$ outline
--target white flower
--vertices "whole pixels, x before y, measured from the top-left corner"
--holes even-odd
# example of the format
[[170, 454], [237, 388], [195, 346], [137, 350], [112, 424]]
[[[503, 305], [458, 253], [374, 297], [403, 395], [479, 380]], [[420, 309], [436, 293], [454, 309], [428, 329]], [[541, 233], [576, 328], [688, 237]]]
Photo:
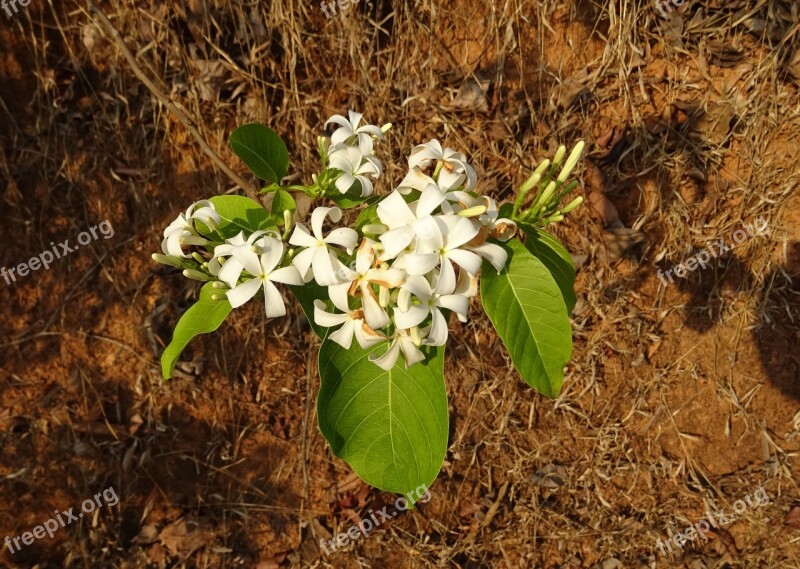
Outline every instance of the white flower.
[[[245, 240], [243, 231], [232, 238], [226, 239], [226, 242], [216, 246], [214, 249], [213, 257], [208, 266], [210, 274], [217, 276], [224, 282], [237, 282], [244, 267], [241, 262], [232, 255], [238, 250], [250, 250], [258, 255], [262, 254], [266, 241], [266, 236], [277, 235], [276, 232], [257, 230]], [[223, 265], [219, 260], [225, 257], [230, 257]]]
[[382, 166], [379, 160], [373, 156], [363, 155], [357, 147], [346, 146], [333, 151], [329, 158], [330, 167], [343, 173], [335, 182], [337, 189], [344, 195], [357, 180], [361, 186], [361, 196], [364, 197], [373, 194], [373, 184], [369, 177], [376, 178], [382, 173]]
[[335, 146], [344, 143], [353, 137], [357, 137], [358, 147], [362, 156], [367, 156], [371, 154], [373, 149], [373, 137], [380, 140], [383, 134], [379, 127], [372, 125], [366, 125], [359, 127], [363, 114], [352, 111], [348, 111], [349, 120], [340, 115], [335, 115], [329, 118], [325, 124], [326, 128], [331, 122], [340, 125], [332, 134], [331, 139], [331, 143]]
[[485, 212], [476, 217], [487, 230], [487, 234], [501, 241], [506, 242], [515, 235], [517, 228], [516, 222], [506, 218], [500, 218], [499, 210], [495, 200], [487, 196], [475, 196], [468, 192], [462, 191], [447, 192], [447, 199], [449, 204], [457, 204], [461, 206], [463, 210], [481, 206], [485, 207]]
[[342, 265], [334, 253], [328, 249], [330, 244], [342, 246], [350, 255], [358, 242], [358, 235], [355, 230], [348, 228], [339, 228], [330, 232], [327, 237], [323, 237], [323, 223], [328, 215], [333, 222], [338, 222], [342, 216], [341, 210], [337, 207], [317, 207], [312, 214], [311, 221], [313, 236], [303, 224], [297, 224], [289, 241], [290, 244], [306, 248], [293, 258], [292, 262], [306, 282], [315, 279], [317, 283], [323, 286], [337, 285], [340, 281], [338, 274]]
[[270, 237], [265, 237], [264, 251], [260, 256], [248, 248], [238, 248], [233, 254], [235, 259], [241, 263], [246, 271], [254, 277], [237, 286], [235, 281], [228, 281], [227, 284], [232, 287], [226, 294], [231, 304], [235, 308], [242, 305], [254, 297], [262, 286], [264, 291], [265, 310], [267, 317], [276, 317], [286, 315], [286, 310], [282, 297], [274, 282], [298, 286], [303, 284], [303, 280], [295, 267], [289, 266], [275, 269], [282, 259], [284, 254], [284, 246], [282, 242]]
[[183, 246], [195, 245], [204, 246], [208, 241], [199, 235], [194, 226], [194, 220], [198, 219], [212, 229], [220, 223], [221, 219], [211, 202], [207, 200], [201, 200], [190, 206], [184, 214], [180, 214], [163, 232], [162, 250], [165, 255], [176, 257], [189, 258], [188, 254], [184, 253]]
[[[401, 329], [407, 329], [420, 324], [431, 314], [432, 322], [425, 345], [440, 346], [445, 344], [448, 335], [447, 320], [440, 310], [443, 308], [455, 312], [463, 323], [467, 320], [468, 300], [464, 295], [452, 294], [452, 289], [448, 290], [439, 289], [433, 290], [427, 279], [422, 275], [409, 276], [398, 295], [398, 310], [394, 311], [394, 320], [397, 327]], [[411, 299], [412, 295], [421, 301], [417, 304], [412, 304]], [[444, 282], [440, 278], [438, 283]]]
[[421, 194], [420, 199], [410, 205], [406, 203], [401, 194], [395, 191], [380, 202], [377, 208], [377, 213], [382, 223], [389, 227], [389, 231], [380, 236], [380, 240], [384, 247], [384, 251], [381, 256], [382, 260], [388, 260], [396, 257], [412, 244], [417, 237], [427, 237], [427, 226], [419, 224], [422, 220], [430, 219], [431, 215], [442, 203], [445, 199], [445, 194], [439, 190], [436, 186], [431, 184], [427, 186]]
[[384, 355], [380, 356], [372, 353], [368, 359], [386, 371], [391, 370], [394, 366], [400, 354], [402, 353], [407, 367], [424, 360], [424, 354], [419, 350], [418, 345], [409, 334], [404, 331], [400, 330], [391, 337], [391, 342], [387, 351]]
[[425, 169], [435, 161], [442, 161], [442, 167], [438, 174], [437, 185], [445, 191], [454, 189], [463, 185], [467, 190], [471, 189], [476, 185], [477, 177], [474, 170], [466, 161], [466, 157], [461, 153], [449, 148], [443, 148], [438, 140], [432, 140], [427, 143], [416, 146], [409, 157], [408, 164], [411, 169], [417, 168]]
[[405, 279], [405, 272], [396, 268], [385, 269], [374, 267], [375, 259], [374, 247], [375, 242], [369, 239], [364, 239], [357, 252], [353, 270], [343, 266], [340, 270], [341, 284], [334, 285], [329, 287], [329, 294], [331, 298], [338, 307], [347, 306], [347, 298], [360, 288], [365, 321], [374, 331], [384, 327], [390, 322], [389, 317], [381, 305], [371, 285], [387, 288], [395, 288], [401, 285]]
[[477, 275], [482, 263], [481, 258], [475, 253], [462, 248], [478, 234], [478, 227], [469, 219], [456, 215], [443, 215], [424, 220], [420, 223], [425, 224], [425, 238], [420, 238], [419, 252], [405, 255], [405, 269], [411, 275], [420, 275], [430, 273], [435, 267], [440, 266], [439, 282], [436, 287], [441, 290], [454, 290], [456, 285], [456, 275], [451, 261], [456, 263], [471, 275]]
[[386, 339], [383, 335], [376, 332], [365, 323], [362, 310], [353, 311], [346, 306], [336, 306], [344, 313], [329, 313], [324, 310], [325, 306], [321, 300], [315, 300], [314, 320], [316, 324], [326, 327], [331, 327], [341, 325], [339, 329], [332, 333], [327, 337], [346, 349], [350, 348], [354, 336], [362, 349], [366, 349]]

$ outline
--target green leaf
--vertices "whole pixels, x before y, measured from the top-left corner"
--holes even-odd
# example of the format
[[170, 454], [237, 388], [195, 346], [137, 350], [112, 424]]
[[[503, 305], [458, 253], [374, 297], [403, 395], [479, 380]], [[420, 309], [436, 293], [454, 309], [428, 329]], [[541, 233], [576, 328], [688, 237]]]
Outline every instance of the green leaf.
[[301, 286], [288, 286], [288, 287], [297, 300], [304, 312], [310, 325], [319, 338], [324, 339], [327, 335], [330, 329], [316, 324], [314, 317], [314, 301], [318, 299], [323, 300], [330, 310], [330, 305], [328, 291], [327, 287], [319, 285], [314, 280]]
[[370, 224], [377, 224], [381, 223], [377, 211], [378, 206], [381, 200], [379, 199], [370, 204], [361, 211], [356, 221], [355, 227], [357, 231], [361, 231], [364, 226]]
[[561, 290], [546, 264], [533, 254], [517, 239], [511, 239], [504, 247], [510, 255], [504, 271], [499, 274], [488, 263], [484, 264], [481, 279], [481, 298], [485, 310], [506, 347], [518, 372], [527, 383], [549, 397], [558, 397], [563, 381], [563, 369], [569, 359], [572, 350], [571, 327]]
[[165, 380], [172, 377], [174, 368], [181, 353], [191, 340], [198, 335], [212, 332], [218, 328], [230, 312], [232, 308], [228, 300], [212, 300], [212, 294], [221, 292], [213, 287], [213, 283], [209, 282], [202, 287], [199, 300], [185, 312], [179, 321], [174, 331], [172, 340], [163, 353], [161, 359], [162, 375]]
[[[352, 188], [345, 194], [337, 193], [333, 193], [326, 196], [342, 209], [351, 209], [363, 203], [369, 199], [369, 196], [362, 197], [360, 194], [360, 189], [357, 191], [353, 191]], [[357, 183], [352, 186], [360, 188], [360, 184]]]
[[263, 124], [253, 123], [238, 127], [231, 135], [229, 140], [231, 147], [236, 154], [245, 164], [251, 172], [261, 179], [277, 183], [287, 174], [289, 160], [288, 152], [284, 143], [278, 134]]
[[276, 225], [283, 225], [284, 217], [284, 211], [289, 210], [293, 212], [296, 210], [296, 205], [295, 201], [290, 193], [284, 190], [276, 190], [273, 194], [273, 200], [270, 207], [270, 215], [272, 223]]
[[553, 276], [561, 291], [567, 313], [570, 314], [576, 303], [576, 298], [574, 287], [576, 273], [572, 259], [568, 251], [555, 237], [541, 229], [526, 230], [526, 248], [546, 266]]
[[386, 372], [368, 360], [370, 353], [383, 354], [387, 348], [385, 342], [366, 351], [354, 343], [348, 351], [329, 339], [323, 343], [319, 356], [321, 387], [317, 404], [320, 430], [330, 445], [334, 454], [346, 461], [365, 482], [382, 490], [406, 495], [421, 486], [429, 487], [440, 471], [447, 447], [449, 427], [448, 406], [443, 374], [444, 348], [437, 348], [433, 357], [406, 369], [402, 356], [392, 370]]
[[[264, 230], [273, 229], [275, 225], [272, 221], [269, 214], [260, 203], [244, 196], [226, 195], [228, 196], [216, 196], [209, 198], [221, 218], [221, 222], [216, 232], [211, 233], [220, 241], [236, 236], [239, 232], [244, 231], [247, 236], [257, 230]], [[201, 230], [202, 233], [207, 234]]]

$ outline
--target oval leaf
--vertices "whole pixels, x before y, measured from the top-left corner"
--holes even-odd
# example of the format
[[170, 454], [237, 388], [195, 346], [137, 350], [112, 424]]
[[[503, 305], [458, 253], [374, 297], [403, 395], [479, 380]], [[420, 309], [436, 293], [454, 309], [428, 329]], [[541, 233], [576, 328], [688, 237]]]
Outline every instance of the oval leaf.
[[289, 158], [287, 148], [280, 136], [271, 129], [262, 124], [252, 123], [237, 128], [231, 135], [229, 140], [231, 147], [236, 154], [245, 164], [251, 172], [261, 179], [277, 183], [287, 174]]
[[547, 266], [515, 238], [503, 245], [509, 254], [507, 265], [500, 274], [486, 263], [481, 274], [481, 298], [485, 310], [506, 347], [517, 370], [527, 383], [549, 397], [558, 397], [563, 380], [563, 369], [569, 359], [572, 350], [571, 327], [561, 290]]
[[365, 351], [355, 344], [348, 350], [329, 340], [323, 342], [319, 356], [321, 387], [318, 400], [319, 428], [336, 455], [346, 461], [365, 482], [382, 490], [406, 495], [421, 486], [429, 487], [441, 469], [447, 447], [448, 435], [448, 406], [443, 373], [444, 348], [437, 348], [434, 357], [405, 369], [402, 357], [391, 371], [384, 371], [367, 359], [372, 352], [385, 353], [386, 345], [382, 344]]
[[199, 300], [185, 312], [179, 321], [174, 331], [172, 340], [163, 353], [161, 359], [162, 375], [164, 379], [169, 379], [172, 375], [179, 356], [183, 350], [193, 338], [200, 334], [209, 333], [217, 329], [232, 310], [231, 306], [227, 299], [218, 301], [212, 299], [212, 295], [219, 291], [213, 288], [213, 283], [209, 282], [202, 287]]
[[576, 296], [574, 290], [575, 278], [576, 274], [571, 256], [564, 246], [554, 237], [542, 229], [526, 229], [526, 236], [525, 247], [549, 269], [560, 289], [567, 313], [570, 314], [576, 303]]
[[221, 218], [221, 222], [216, 232], [217, 237], [222, 237], [221, 241], [235, 236], [240, 232], [244, 231], [247, 236], [257, 230], [265, 230], [274, 228], [270, 215], [261, 204], [249, 198], [243, 196], [228, 195], [224, 196], [216, 196], [209, 198]]

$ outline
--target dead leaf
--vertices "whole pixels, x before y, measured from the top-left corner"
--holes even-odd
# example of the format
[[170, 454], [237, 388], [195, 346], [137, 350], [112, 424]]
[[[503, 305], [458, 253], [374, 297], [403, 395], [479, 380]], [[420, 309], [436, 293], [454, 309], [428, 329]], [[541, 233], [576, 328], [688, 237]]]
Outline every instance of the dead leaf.
[[563, 485], [565, 480], [567, 477], [567, 471], [563, 466], [550, 463], [529, 476], [529, 480], [534, 484], [538, 485], [545, 488], [557, 488]]
[[784, 526], [793, 530], [800, 529], [800, 506], [793, 506], [785, 516], [784, 519]]
[[212, 60], [199, 59], [190, 61], [195, 72], [193, 79], [193, 83], [197, 89], [200, 100], [208, 102], [218, 100], [220, 91], [229, 75], [229, 71], [222, 61], [218, 60]]
[[596, 190], [592, 190], [589, 195], [589, 202], [593, 209], [599, 216], [606, 227], [624, 227], [620, 220], [618, 211], [614, 204], [601, 192]]
[[203, 527], [197, 521], [189, 520], [183, 518], [165, 527], [161, 532], [159, 537], [164, 546], [169, 550], [172, 555], [179, 556], [183, 558], [187, 558], [195, 551], [210, 543], [213, 538], [213, 533], [208, 529]]
[[598, 250], [598, 258], [610, 264], [621, 258], [631, 249], [647, 239], [643, 233], [623, 227], [617, 228], [608, 228], [603, 234], [603, 239], [605, 247]]
[[488, 111], [488, 104], [486, 94], [488, 90], [489, 81], [480, 82], [472, 77], [468, 77], [463, 81], [453, 102], [453, 106], [460, 108], [485, 112]]

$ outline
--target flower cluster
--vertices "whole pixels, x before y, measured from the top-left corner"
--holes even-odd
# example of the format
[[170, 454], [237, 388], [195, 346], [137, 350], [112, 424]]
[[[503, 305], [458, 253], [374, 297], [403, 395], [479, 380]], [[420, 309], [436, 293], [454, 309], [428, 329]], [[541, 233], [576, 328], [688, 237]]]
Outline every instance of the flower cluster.
[[[370, 357], [375, 364], [388, 371], [402, 355], [407, 367], [423, 360], [425, 346], [444, 346], [448, 336], [447, 315], [452, 312], [466, 322], [469, 299], [478, 293], [478, 276], [485, 260], [499, 272], [507, 262], [507, 252], [496, 242], [510, 239], [516, 232], [516, 223], [501, 216], [495, 200], [474, 192], [478, 178], [464, 156], [434, 140], [414, 148], [408, 160], [409, 171], [397, 188], [377, 203], [372, 218], [357, 231], [346, 226], [326, 230], [326, 222], [337, 224], [343, 217], [339, 207], [318, 207], [311, 213], [310, 224], [294, 223], [286, 212], [283, 234], [273, 230], [242, 233], [224, 240], [212, 240], [221, 217], [210, 201], [199, 201], [178, 217], [164, 232], [163, 255], [153, 255], [159, 262], [183, 268], [187, 277], [213, 282], [220, 298], [226, 298], [235, 309], [263, 292], [266, 316], [277, 317], [287, 312], [277, 284], [300, 286], [313, 282], [328, 292], [314, 302], [313, 320], [316, 325], [333, 329], [327, 337], [349, 350], [354, 339], [364, 350], [384, 343], [387, 350], [376, 350]], [[327, 148], [321, 147], [335, 176], [328, 181], [341, 193], [347, 193], [358, 181], [362, 197], [373, 193], [372, 181], [380, 175], [383, 165], [373, 156], [373, 142], [381, 138], [384, 130], [372, 125], [359, 126], [362, 116], [351, 111], [348, 120], [338, 114], [325, 123], [338, 125]], [[190, 255], [184, 248], [201, 247]]]
[[[372, 181], [380, 176], [383, 170], [382, 164], [374, 155], [373, 140], [381, 140], [384, 130], [374, 125], [359, 126], [363, 115], [349, 110], [348, 118], [338, 115], [333, 115], [326, 123], [326, 127], [330, 124], [340, 125], [331, 135], [330, 142], [326, 152], [331, 170], [339, 173], [334, 179], [335, 188], [342, 194], [346, 194], [357, 181], [360, 185], [360, 194], [362, 198], [372, 195], [374, 190]], [[385, 126], [387, 130], [390, 125]]]

